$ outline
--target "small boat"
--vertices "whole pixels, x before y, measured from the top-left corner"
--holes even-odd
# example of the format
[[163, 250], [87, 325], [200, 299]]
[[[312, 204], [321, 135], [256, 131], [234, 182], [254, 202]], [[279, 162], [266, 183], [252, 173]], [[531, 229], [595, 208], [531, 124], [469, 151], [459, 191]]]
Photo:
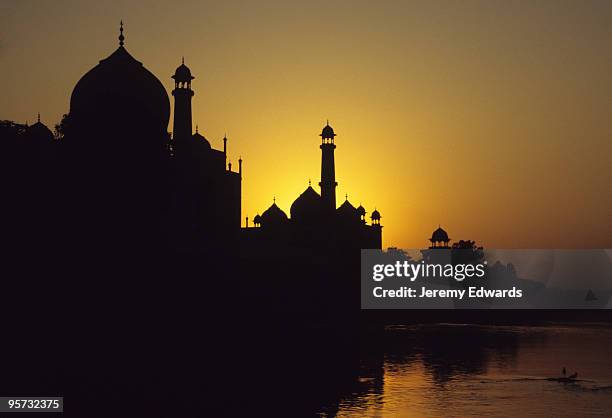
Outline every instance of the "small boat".
[[562, 383], [567, 383], [576, 382], [578, 374], [576, 373], [566, 377], [555, 377], [547, 378], [546, 380], [550, 381], [554, 381]]

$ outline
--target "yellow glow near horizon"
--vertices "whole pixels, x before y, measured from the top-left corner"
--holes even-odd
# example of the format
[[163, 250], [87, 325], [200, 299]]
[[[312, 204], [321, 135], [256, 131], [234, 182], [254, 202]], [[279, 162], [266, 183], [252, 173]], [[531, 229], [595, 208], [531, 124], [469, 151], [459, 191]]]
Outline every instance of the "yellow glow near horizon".
[[610, 188], [612, 157], [612, 127], [609, 115], [612, 86], [612, 50], [609, 46], [612, 24], [612, 4], [604, 2], [541, 1], [536, 3], [489, 1], [339, 2], [184, 2], [178, 6], [155, 0], [145, 6], [123, 0], [114, 4], [84, 4], [61, 0], [4, 2], [0, 16], [3, 100], [0, 104], [0, 119], [33, 120], [39, 110], [45, 123], [51, 126], [67, 111], [70, 94], [79, 77], [116, 48], [119, 18], [125, 21], [126, 48], [164, 83], [169, 93], [173, 87], [170, 77], [183, 55], [194, 76], [194, 122], [218, 150], [225, 131], [229, 138], [229, 155], [236, 169], [239, 155], [244, 159], [243, 218], [266, 210], [275, 195], [280, 208], [288, 212], [292, 202], [306, 187], [310, 178], [316, 190], [320, 174], [320, 132], [327, 118], [337, 133], [336, 166], [338, 204], [347, 192], [353, 205], [363, 204], [370, 213], [376, 206], [382, 213], [384, 246], [422, 247], [439, 223], [453, 239], [473, 239], [490, 248], [612, 247], [612, 194]]

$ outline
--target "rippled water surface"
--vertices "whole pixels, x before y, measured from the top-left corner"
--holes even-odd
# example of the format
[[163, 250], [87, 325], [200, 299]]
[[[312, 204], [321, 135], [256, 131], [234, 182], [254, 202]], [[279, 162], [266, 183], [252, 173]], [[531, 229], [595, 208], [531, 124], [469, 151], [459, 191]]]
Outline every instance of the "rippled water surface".
[[[439, 324], [435, 325], [387, 327], [383, 337], [384, 352], [361, 353], [360, 372], [353, 391], [344, 397], [332, 408], [326, 408], [321, 412], [322, 416], [462, 416], [612, 416], [612, 328], [586, 324], [527, 327], [502, 327]], [[578, 381], [571, 383], [561, 383], [549, 379], [560, 376], [562, 367], [567, 367], [568, 374], [578, 372]]]

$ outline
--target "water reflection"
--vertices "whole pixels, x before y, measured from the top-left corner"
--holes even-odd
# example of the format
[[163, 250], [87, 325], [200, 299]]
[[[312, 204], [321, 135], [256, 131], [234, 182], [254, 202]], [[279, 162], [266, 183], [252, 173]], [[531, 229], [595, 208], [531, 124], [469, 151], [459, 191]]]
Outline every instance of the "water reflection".
[[[388, 327], [377, 341], [380, 353], [370, 347], [367, 340], [361, 354], [359, 389], [352, 392], [350, 397], [338, 399], [336, 411], [328, 407], [322, 409], [320, 416], [349, 416], [357, 414], [371, 416], [447, 416], [528, 414], [537, 416], [590, 415], [612, 411], [612, 361], [606, 353], [612, 338], [612, 331], [605, 327], [565, 326], [531, 327], [494, 327], [463, 325], [436, 325]], [[563, 366], [571, 370], [578, 370], [582, 379], [577, 383], [563, 384], [546, 380], [551, 376], [558, 376]]]
[[[588, 325], [517, 327], [438, 324], [388, 327], [366, 326], [306, 327], [288, 323], [272, 325], [258, 318], [256, 322], [215, 325], [212, 320], [203, 333], [194, 332], [194, 327], [172, 323], [159, 334], [168, 338], [144, 339], [148, 334], [126, 333], [120, 337], [130, 344], [116, 345], [119, 339], [83, 338], [55, 367], [29, 369], [16, 361], [6, 365], [0, 391], [6, 393], [30, 390], [37, 393], [62, 394], [69, 402], [70, 409], [65, 416], [111, 417], [276, 416], [320, 416], [324, 417], [367, 416], [395, 417], [416, 416], [466, 416], [481, 415], [578, 416], [609, 415], [612, 410], [612, 357], [607, 353], [612, 343], [612, 328]], [[562, 367], [579, 372], [580, 382], [563, 384], [545, 379], [560, 374]], [[37, 360], [35, 352], [27, 356]], [[102, 351], [104, 356], [91, 356]]]

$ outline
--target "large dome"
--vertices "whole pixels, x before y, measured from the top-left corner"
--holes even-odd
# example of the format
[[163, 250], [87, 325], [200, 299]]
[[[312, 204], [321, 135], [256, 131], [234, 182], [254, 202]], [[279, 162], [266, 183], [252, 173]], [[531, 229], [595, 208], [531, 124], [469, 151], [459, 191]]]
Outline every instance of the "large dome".
[[168, 94], [160, 81], [138, 61], [131, 56], [121, 44], [108, 58], [102, 60], [79, 80], [72, 93], [70, 105], [70, 117], [77, 123], [86, 123], [93, 129], [98, 129], [106, 127], [118, 129], [124, 125], [149, 130], [167, 130], [170, 113], [170, 104]]
[[275, 202], [265, 211], [264, 211], [260, 218], [262, 226], [267, 227], [272, 227], [280, 225], [286, 222], [288, 219], [287, 215], [277, 206]]
[[291, 218], [296, 221], [301, 222], [310, 222], [318, 220], [321, 215], [322, 208], [320, 195], [309, 185], [307, 189], [294, 201], [290, 208]]

